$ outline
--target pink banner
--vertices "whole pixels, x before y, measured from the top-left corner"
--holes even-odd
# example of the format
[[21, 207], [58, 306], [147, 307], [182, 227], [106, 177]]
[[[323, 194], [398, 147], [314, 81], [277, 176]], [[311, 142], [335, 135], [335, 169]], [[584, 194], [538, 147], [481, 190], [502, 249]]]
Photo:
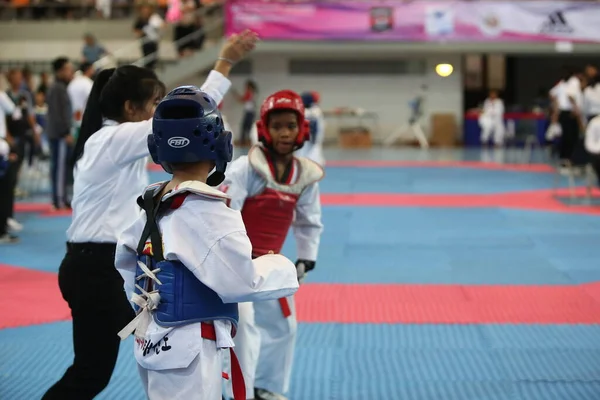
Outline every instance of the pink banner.
[[475, 42], [551, 42], [560, 41], [600, 43], [600, 4], [588, 2], [564, 1], [529, 1], [481, 2], [453, 1], [416, 1], [407, 3], [392, 1], [306, 1], [302, 2], [282, 1], [230, 0], [226, 5], [226, 33], [231, 34], [246, 29], [255, 30], [263, 40], [339, 40], [437, 42], [444, 41]]

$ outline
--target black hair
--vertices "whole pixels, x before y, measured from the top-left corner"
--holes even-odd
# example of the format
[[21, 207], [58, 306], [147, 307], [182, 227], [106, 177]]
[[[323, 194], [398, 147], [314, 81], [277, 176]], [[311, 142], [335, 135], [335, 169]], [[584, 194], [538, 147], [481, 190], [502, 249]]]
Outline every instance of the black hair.
[[597, 73], [594, 77], [589, 77], [587, 82], [589, 87], [594, 87], [600, 83], [600, 77]]
[[254, 92], [258, 92], [258, 88], [256, 82], [253, 80], [250, 79], [246, 81], [246, 86], [248, 86]]
[[52, 69], [54, 73], [56, 73], [66, 65], [69, 61], [70, 60], [66, 57], [58, 57], [52, 61]]
[[133, 106], [141, 108], [155, 96], [163, 97], [165, 93], [165, 87], [152, 70], [131, 65], [126, 65], [118, 68], [106, 69], [98, 73], [87, 101], [86, 107], [82, 119], [82, 123], [71, 161], [73, 166], [83, 154], [85, 143], [93, 134], [102, 128], [104, 118], [120, 122], [126, 122], [123, 116], [124, 106], [127, 101], [131, 102]]
[[567, 81], [578, 73], [577, 69], [571, 66], [563, 66], [561, 76], [561, 81]]
[[82, 62], [80, 66], [80, 71], [83, 71], [81, 72], [86, 73], [89, 69], [93, 67], [93, 64], [89, 62]]

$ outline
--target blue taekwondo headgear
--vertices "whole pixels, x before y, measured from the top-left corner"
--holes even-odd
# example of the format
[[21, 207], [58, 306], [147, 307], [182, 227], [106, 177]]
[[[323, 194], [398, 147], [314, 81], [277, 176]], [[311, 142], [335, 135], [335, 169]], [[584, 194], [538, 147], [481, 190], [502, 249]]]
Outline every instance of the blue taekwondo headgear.
[[172, 173], [171, 163], [192, 163], [204, 161], [214, 161], [216, 167], [214, 172], [208, 177], [207, 184], [217, 186], [224, 180], [227, 163], [232, 160], [233, 149], [231, 132], [225, 131], [222, 118], [216, 102], [207, 94], [195, 86], [182, 86], [170, 91], [158, 105], [154, 114], [152, 128], [153, 132], [148, 138], [148, 147], [153, 160], [156, 164], [160, 164], [166, 172]]
[[312, 107], [315, 102], [315, 100], [313, 94], [310, 92], [305, 92], [301, 94], [302, 101], [305, 108], [309, 108]]

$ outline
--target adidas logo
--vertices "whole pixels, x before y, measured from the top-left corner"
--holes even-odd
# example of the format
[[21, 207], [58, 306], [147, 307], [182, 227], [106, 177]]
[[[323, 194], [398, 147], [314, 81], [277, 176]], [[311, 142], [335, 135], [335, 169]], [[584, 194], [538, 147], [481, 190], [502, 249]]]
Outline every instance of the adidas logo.
[[568, 23], [564, 16], [562, 11], [556, 11], [548, 15], [547, 21], [543, 24], [541, 29], [541, 33], [572, 33], [574, 30]]

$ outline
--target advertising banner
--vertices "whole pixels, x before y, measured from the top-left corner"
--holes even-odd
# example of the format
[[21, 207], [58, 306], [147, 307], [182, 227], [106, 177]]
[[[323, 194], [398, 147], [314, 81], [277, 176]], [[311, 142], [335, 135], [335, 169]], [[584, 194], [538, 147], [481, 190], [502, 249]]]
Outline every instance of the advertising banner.
[[248, 28], [257, 32], [263, 40], [294, 40], [303, 41], [320, 40], [434, 42], [452, 41], [457, 42], [555, 42], [559, 41], [600, 43], [600, 4], [592, 2], [562, 1], [486, 1], [482, 2], [460, 1], [414, 1], [408, 2], [384, 1], [281, 1], [231, 0], [226, 3], [226, 31], [228, 35]]

